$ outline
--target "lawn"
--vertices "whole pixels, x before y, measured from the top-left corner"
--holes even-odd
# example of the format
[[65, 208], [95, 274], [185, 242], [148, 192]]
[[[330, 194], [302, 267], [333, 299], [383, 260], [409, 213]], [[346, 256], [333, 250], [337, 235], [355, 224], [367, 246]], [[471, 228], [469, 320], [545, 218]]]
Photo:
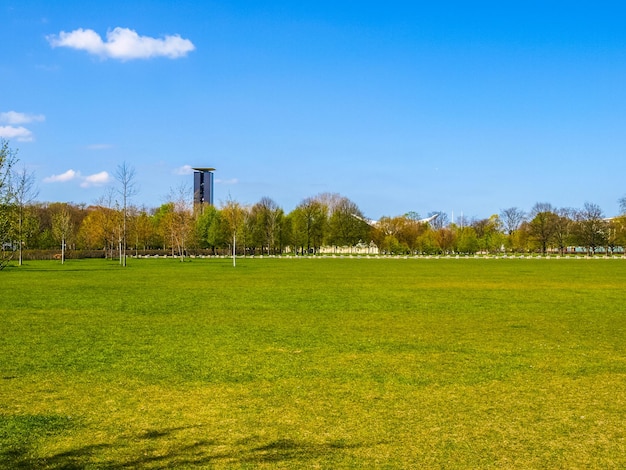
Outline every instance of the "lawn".
[[5, 468], [424, 468], [626, 468], [626, 307], [623, 301], [626, 259], [239, 259], [236, 269], [228, 259], [199, 259], [184, 263], [174, 260], [130, 260], [127, 269], [105, 260], [32, 262], [0, 272], [1, 311], [0, 336], [0, 467]]

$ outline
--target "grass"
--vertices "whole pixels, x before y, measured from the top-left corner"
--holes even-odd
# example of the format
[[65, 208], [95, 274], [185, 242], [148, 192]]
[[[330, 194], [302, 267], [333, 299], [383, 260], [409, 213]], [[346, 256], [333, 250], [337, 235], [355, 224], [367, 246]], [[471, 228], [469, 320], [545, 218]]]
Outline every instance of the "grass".
[[247, 259], [233, 268], [230, 260], [214, 259], [182, 263], [172, 260], [131, 260], [126, 270], [108, 261], [34, 262], [0, 272], [3, 311], [0, 326], [0, 466], [8, 468], [115, 468], [623, 468], [626, 464], [626, 308], [623, 302], [626, 261], [614, 260]]

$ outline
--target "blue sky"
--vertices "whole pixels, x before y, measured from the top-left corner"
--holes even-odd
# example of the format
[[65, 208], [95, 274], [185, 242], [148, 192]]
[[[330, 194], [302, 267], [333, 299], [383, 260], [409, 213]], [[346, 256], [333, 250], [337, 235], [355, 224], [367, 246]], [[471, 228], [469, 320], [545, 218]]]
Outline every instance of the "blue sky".
[[353, 200], [369, 218], [436, 211], [484, 218], [510, 206], [529, 211], [536, 202], [548, 202], [557, 207], [581, 207], [586, 201], [598, 204], [608, 217], [618, 213], [618, 199], [626, 194], [623, 182], [626, 171], [626, 5], [622, 2], [430, 2], [156, 1], [110, 2], [0, 0], [2, 58], [0, 62], [0, 132], [19, 153], [21, 163], [36, 174], [40, 200], [92, 204], [107, 191], [117, 167], [124, 162], [136, 169], [137, 203], [156, 208], [183, 185], [191, 186], [190, 166], [215, 166], [216, 203], [232, 199], [249, 205], [268, 195], [288, 212], [304, 199], [322, 192], [338, 193]]

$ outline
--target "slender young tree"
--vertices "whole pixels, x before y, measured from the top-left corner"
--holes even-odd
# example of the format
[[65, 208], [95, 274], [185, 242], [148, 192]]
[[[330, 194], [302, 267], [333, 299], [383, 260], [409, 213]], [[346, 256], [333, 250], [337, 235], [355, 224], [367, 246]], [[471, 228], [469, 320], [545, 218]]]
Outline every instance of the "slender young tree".
[[128, 206], [130, 200], [137, 192], [135, 180], [135, 169], [131, 167], [124, 161], [122, 164], [118, 166], [115, 173], [115, 177], [119, 185], [118, 189], [118, 193], [122, 199], [122, 213], [123, 219], [121, 235], [120, 264], [125, 267], [127, 265], [126, 258]]
[[57, 212], [54, 213], [52, 219], [52, 229], [54, 237], [61, 242], [61, 261], [63, 265], [66, 257], [66, 250], [68, 238], [73, 229], [71, 214], [67, 204], [62, 204]]
[[193, 208], [193, 202], [191, 198], [192, 192], [186, 184], [182, 184], [178, 188], [171, 190], [168, 197], [172, 209], [169, 215], [172, 241], [173, 246], [175, 246], [180, 256], [181, 262], [185, 261], [184, 260], [189, 240], [193, 232], [194, 225]]
[[15, 173], [13, 183], [13, 187], [14, 197], [17, 208], [17, 233], [19, 248], [19, 256], [18, 265], [21, 266], [23, 262], [24, 229], [28, 206], [34, 201], [37, 196], [38, 192], [35, 188], [35, 178], [33, 173], [29, 173], [24, 167], [20, 171]]
[[225, 222], [225, 226], [232, 240], [232, 249], [233, 267], [236, 267], [236, 251], [237, 237], [243, 228], [246, 210], [237, 202], [231, 199], [230, 198], [221, 210], [222, 220]]
[[11, 183], [12, 168], [17, 162], [17, 152], [10, 148], [8, 140], [4, 139], [0, 139], [0, 271], [10, 262], [13, 257], [14, 252], [13, 247], [14, 242], [13, 233], [13, 212], [15, 205], [15, 197]]

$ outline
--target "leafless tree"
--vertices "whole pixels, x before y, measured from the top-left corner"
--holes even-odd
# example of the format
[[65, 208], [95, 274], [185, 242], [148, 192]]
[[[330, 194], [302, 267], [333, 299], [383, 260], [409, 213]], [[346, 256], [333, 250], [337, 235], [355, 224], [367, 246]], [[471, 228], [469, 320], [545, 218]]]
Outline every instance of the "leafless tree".
[[597, 248], [604, 244], [607, 233], [607, 224], [602, 210], [597, 204], [586, 202], [581, 210], [577, 211], [576, 216], [576, 229], [578, 241], [581, 246], [587, 247], [588, 254], [594, 254]]
[[115, 177], [119, 185], [117, 190], [122, 200], [123, 222], [122, 224], [120, 254], [120, 264], [125, 267], [126, 266], [127, 230], [128, 206], [130, 200], [137, 192], [135, 180], [135, 169], [129, 166], [124, 162], [116, 168]]
[[525, 219], [525, 212], [515, 207], [510, 207], [512, 208], [503, 209], [500, 214], [500, 218], [502, 222], [505, 231], [508, 237], [508, 243], [511, 249], [514, 250], [519, 246], [517, 233], [521, 225]]
[[554, 231], [553, 236], [555, 244], [558, 248], [561, 255], [563, 255], [567, 246], [572, 242], [573, 232], [573, 222], [575, 215], [575, 211], [570, 208], [561, 208], [556, 211], [557, 218], [554, 221]]
[[434, 212], [428, 212], [428, 219], [436, 214], [440, 214], [436, 218], [429, 222], [431, 228], [437, 231], [449, 225], [449, 221], [447, 213], [440, 211]]
[[622, 214], [626, 214], [626, 196], [622, 196], [618, 201], [621, 213]]
[[520, 209], [516, 207], [510, 207], [512, 208], [503, 209], [500, 214], [501, 219], [507, 234], [511, 235], [512, 234], [519, 229], [521, 225], [525, 218], [525, 212]]

